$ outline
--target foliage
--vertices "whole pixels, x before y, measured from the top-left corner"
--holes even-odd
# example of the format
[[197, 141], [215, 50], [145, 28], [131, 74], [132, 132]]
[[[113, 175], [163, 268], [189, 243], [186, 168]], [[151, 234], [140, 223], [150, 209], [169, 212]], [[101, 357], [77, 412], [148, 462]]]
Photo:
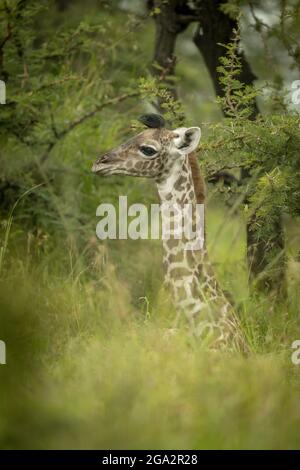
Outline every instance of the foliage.
[[[0, 448], [126, 448], [225, 448], [299, 448], [299, 375], [297, 366], [291, 364], [291, 345], [299, 328], [299, 295], [294, 288], [288, 310], [280, 304], [273, 311], [265, 300], [243, 300], [243, 323], [252, 351], [248, 357], [207, 350], [198, 343], [190, 342], [184, 330], [167, 339], [165, 333], [174, 314], [163, 297], [154, 305], [151, 301], [148, 315], [132, 307], [128, 286], [117, 278], [113, 266], [98, 246], [91, 244], [86, 252], [78, 255], [71, 243], [57, 248], [55, 254], [41, 255], [36, 261], [34, 255], [38, 241], [33, 239], [27, 254], [16, 263], [12, 263], [0, 283], [0, 331], [7, 344], [8, 364], [1, 367], [0, 410]], [[232, 269], [237, 288], [240, 293], [240, 261], [243, 248], [239, 237], [233, 246], [234, 231], [238, 230], [238, 220], [234, 218], [227, 233], [222, 236], [223, 247], [218, 260], [234, 251], [237, 257]], [[148, 261], [154, 262], [152, 251]]]
[[[241, 60], [239, 54], [239, 31], [235, 31], [233, 41], [225, 46], [226, 55], [221, 59], [221, 65], [218, 69], [220, 76], [220, 81], [225, 90], [224, 97], [217, 99], [225, 111], [227, 117], [224, 121], [209, 126], [209, 139], [201, 147], [207, 175], [226, 169], [247, 169], [248, 179], [239, 185], [231, 185], [229, 196], [234, 192], [238, 194], [247, 195], [247, 203], [242, 206], [257, 240], [264, 239], [271, 240], [274, 235], [274, 223], [283, 212], [293, 217], [299, 216], [300, 198], [300, 163], [298, 151], [300, 140], [300, 118], [298, 113], [286, 109], [286, 113], [272, 113], [258, 116], [253, 121], [253, 106], [254, 100], [258, 95], [262, 95], [263, 90], [245, 85], [238, 79], [241, 73]], [[265, 255], [271, 264], [274, 257], [271, 241]], [[275, 98], [271, 95], [270, 100]]]
[[250, 118], [253, 113], [254, 100], [260, 92], [252, 86], [246, 85], [239, 80], [242, 70], [242, 61], [238, 50], [240, 42], [240, 34], [239, 30], [233, 30], [233, 38], [231, 43], [221, 45], [224, 47], [224, 56], [220, 58], [221, 65], [217, 67], [217, 72], [221, 75], [219, 80], [225, 92], [224, 97], [218, 97], [217, 101], [221, 106], [226, 116], [236, 119]]

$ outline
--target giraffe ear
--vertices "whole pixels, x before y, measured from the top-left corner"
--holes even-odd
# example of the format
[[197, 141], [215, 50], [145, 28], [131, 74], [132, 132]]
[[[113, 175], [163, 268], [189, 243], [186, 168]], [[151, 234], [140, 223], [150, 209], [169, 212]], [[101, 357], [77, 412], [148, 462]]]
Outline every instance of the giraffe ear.
[[199, 143], [201, 136], [201, 129], [198, 127], [191, 127], [189, 128], [178, 128], [173, 131], [176, 135], [174, 138], [174, 143], [175, 147], [183, 153], [189, 154], [194, 151], [197, 147]]

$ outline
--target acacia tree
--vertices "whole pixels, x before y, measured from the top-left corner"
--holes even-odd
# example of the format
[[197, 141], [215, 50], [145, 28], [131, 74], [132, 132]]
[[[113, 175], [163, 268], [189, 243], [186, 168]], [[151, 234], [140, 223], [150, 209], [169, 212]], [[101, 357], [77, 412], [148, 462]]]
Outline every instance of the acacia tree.
[[[154, 52], [154, 65], [153, 70], [156, 76], [163, 80], [173, 96], [177, 97], [173, 82], [169, 76], [175, 73], [175, 46], [178, 35], [188, 27], [190, 23], [195, 22], [199, 25], [194, 36], [194, 41], [203, 58], [209, 73], [217, 96], [221, 98], [219, 102], [225, 117], [235, 118], [226, 105], [230, 91], [222, 75], [224, 68], [220, 67], [222, 59], [225, 53], [224, 45], [231, 43], [235, 32], [239, 27], [239, 16], [240, 10], [239, 1], [207, 0], [195, 0], [188, 2], [181, 0], [170, 1], [150, 0], [148, 6], [154, 18], [156, 27], [156, 34]], [[285, 271], [284, 240], [281, 211], [276, 210], [271, 217], [267, 217], [265, 221], [254, 211], [250, 212], [246, 223], [247, 229], [247, 254], [250, 276], [255, 282], [256, 286], [266, 291], [285, 292]], [[236, 47], [234, 52], [238, 59], [238, 66], [235, 70], [235, 79], [238, 78], [240, 84], [247, 86], [252, 86], [256, 78], [243, 51]], [[298, 57], [284, 27], [286, 17], [291, 14], [287, 7], [287, 2], [281, 2], [281, 20], [280, 33], [283, 44], [290, 55], [294, 56], [296, 62]], [[252, 189], [245, 192], [244, 204], [248, 205], [253, 197], [256, 188], [249, 184], [251, 173], [251, 168], [241, 162], [241, 183]], [[247, 120], [255, 120], [260, 116], [254, 93], [247, 105], [251, 111], [247, 115]], [[258, 30], [262, 26], [255, 14], [252, 2], [248, 2]], [[216, 168], [212, 180], [217, 182], [223, 174]], [[259, 217], [259, 225], [268, 224], [268, 231], [257, 230]], [[265, 174], [266, 168], [261, 168], [259, 173], [261, 177]], [[268, 269], [271, 255], [273, 270]], [[297, 6], [293, 6], [297, 12]], [[228, 67], [228, 63], [222, 65]]]
[[[119, 78], [116, 62], [112, 64], [112, 56], [120, 57], [132, 49], [138, 22], [127, 15], [123, 23], [96, 22], [89, 18], [76, 20], [73, 25], [63, 23], [55, 30], [50, 23], [43, 23], [48, 15], [60, 20], [60, 7], [69, 2], [60, 2], [57, 9], [52, 1], [45, 2], [17, 0], [0, 0], [0, 79], [5, 81], [7, 91], [6, 104], [0, 107], [0, 214], [5, 220], [11, 209], [22, 194], [27, 193], [28, 188], [38, 186], [38, 190], [22, 199], [22, 218], [35, 232], [39, 229], [53, 232], [64, 223], [70, 234], [77, 219], [82, 221], [83, 215], [73, 208], [71, 216], [66, 204], [67, 178], [79, 184], [91, 178], [86, 169], [90, 164], [87, 160], [87, 145], [92, 145], [96, 148], [99, 124], [102, 112], [106, 110], [106, 123], [110, 108], [114, 112], [116, 106], [124, 107], [124, 117], [127, 111], [125, 102], [140, 95], [133, 78], [131, 84]], [[103, 1], [102, 16], [107, 18], [111, 13], [109, 4], [106, 9]], [[126, 32], [127, 42], [115, 40]], [[1, 223], [1, 233], [6, 230], [7, 225]], [[70, 155], [77, 153], [78, 157], [70, 161]], [[114, 119], [116, 128], [120, 124]], [[109, 130], [112, 137], [114, 127]], [[75, 145], [79, 138], [81, 145]], [[89, 136], [80, 139], [80, 135]]]

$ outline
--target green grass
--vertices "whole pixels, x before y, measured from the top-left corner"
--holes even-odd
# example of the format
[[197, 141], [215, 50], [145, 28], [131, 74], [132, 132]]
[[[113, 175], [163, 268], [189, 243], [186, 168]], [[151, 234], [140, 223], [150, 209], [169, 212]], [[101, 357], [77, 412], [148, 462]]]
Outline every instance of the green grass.
[[[224, 448], [299, 448], [300, 403], [299, 398], [300, 368], [291, 363], [291, 343], [300, 337], [297, 289], [295, 283], [288, 302], [275, 306], [266, 298], [249, 299], [246, 283], [243, 225], [236, 215], [224, 227], [216, 249], [210, 246], [211, 254], [223, 283], [240, 296], [243, 327], [252, 350], [247, 358], [238, 353], [215, 352], [189, 340], [184, 330], [169, 338], [164, 335], [174, 313], [165, 294], [160, 291], [160, 247], [150, 242], [139, 243], [135, 248], [117, 241], [111, 247], [92, 240], [79, 251], [75, 249], [73, 241], [67, 239], [59, 246], [47, 248], [48, 241], [32, 235], [32, 241], [22, 253], [22, 236], [11, 233], [0, 290], [0, 337], [7, 344], [7, 366], [0, 366], [1, 381], [0, 394], [0, 448], [163, 448]], [[223, 206], [211, 206], [207, 220], [212, 243], [222, 223]], [[290, 284], [299, 276], [299, 266], [293, 259]]]

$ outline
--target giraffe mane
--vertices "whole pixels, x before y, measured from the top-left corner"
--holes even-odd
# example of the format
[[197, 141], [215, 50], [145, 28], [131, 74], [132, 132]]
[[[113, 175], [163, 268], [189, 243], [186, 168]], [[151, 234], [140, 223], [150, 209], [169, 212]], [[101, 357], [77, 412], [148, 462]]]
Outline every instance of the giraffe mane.
[[189, 156], [189, 163], [191, 167], [193, 183], [194, 185], [194, 189], [198, 205], [199, 204], [203, 204], [205, 200], [205, 184], [204, 179], [200, 171], [199, 165], [197, 159], [196, 152], [192, 152]]

